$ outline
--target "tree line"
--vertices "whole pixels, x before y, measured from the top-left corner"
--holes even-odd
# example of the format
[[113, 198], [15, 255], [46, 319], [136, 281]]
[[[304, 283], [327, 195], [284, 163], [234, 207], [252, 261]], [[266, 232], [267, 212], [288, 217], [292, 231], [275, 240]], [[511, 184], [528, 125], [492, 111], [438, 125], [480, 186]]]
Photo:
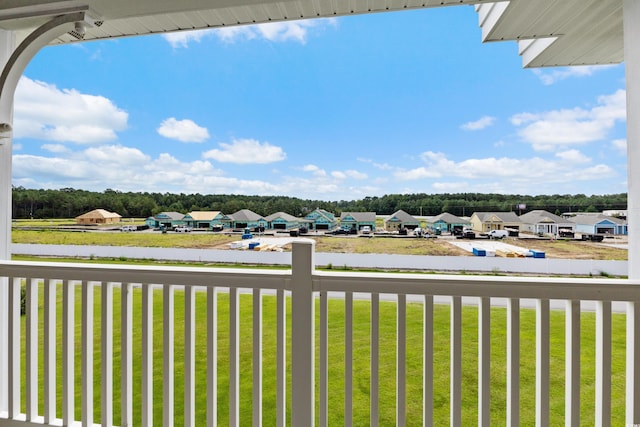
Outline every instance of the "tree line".
[[229, 214], [245, 208], [264, 216], [281, 211], [296, 216], [303, 216], [317, 208], [321, 208], [338, 215], [342, 212], [375, 212], [380, 215], [389, 215], [401, 209], [412, 215], [436, 215], [446, 212], [459, 216], [469, 216], [476, 211], [513, 211], [520, 214], [539, 208], [557, 214], [568, 212], [599, 212], [605, 210], [623, 210], [627, 208], [627, 193], [606, 195], [562, 194], [537, 196], [475, 193], [409, 194], [391, 194], [378, 197], [369, 197], [359, 200], [322, 201], [283, 196], [259, 196], [224, 194], [184, 194], [137, 192], [122, 192], [107, 188], [103, 193], [71, 188], [53, 189], [30, 189], [14, 186], [12, 190], [12, 218], [17, 219], [37, 219], [72, 218], [97, 208], [115, 212], [126, 218], [146, 218], [165, 211], [186, 213], [192, 211], [219, 211]]

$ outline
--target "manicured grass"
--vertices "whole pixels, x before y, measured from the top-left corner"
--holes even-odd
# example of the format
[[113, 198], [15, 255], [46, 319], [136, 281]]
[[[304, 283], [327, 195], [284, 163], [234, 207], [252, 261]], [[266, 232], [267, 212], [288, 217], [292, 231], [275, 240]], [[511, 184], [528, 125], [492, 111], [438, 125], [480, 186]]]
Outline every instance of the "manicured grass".
[[[354, 304], [354, 395], [354, 425], [367, 425], [369, 420], [370, 302], [356, 300]], [[391, 302], [381, 302], [380, 310], [380, 425], [395, 425], [396, 305]], [[334, 299], [329, 301], [329, 425], [344, 425], [344, 300]], [[407, 309], [407, 425], [422, 425], [422, 304], [409, 303]], [[434, 425], [449, 425], [449, 306], [436, 305], [434, 317]], [[504, 308], [491, 308], [491, 354], [492, 358], [491, 425], [505, 425], [505, 404], [506, 312]], [[463, 307], [463, 425], [477, 424], [477, 308]], [[521, 313], [521, 426], [535, 425], [535, 314], [533, 310], [523, 309]], [[263, 354], [264, 425], [275, 425], [276, 344], [275, 323], [275, 296], [263, 296]], [[564, 312], [552, 311], [551, 316], [551, 411], [552, 425], [564, 425]], [[240, 334], [241, 425], [248, 425], [251, 421], [252, 361], [252, 300], [250, 295], [241, 295]], [[582, 425], [593, 425], [595, 368], [595, 317], [593, 313], [583, 313], [581, 367]], [[228, 295], [222, 292], [218, 297], [218, 425], [228, 425], [228, 378], [229, 314]], [[625, 315], [613, 314], [612, 425], [624, 425], [624, 375]], [[206, 385], [204, 381], [206, 369], [206, 293], [198, 292], [196, 296], [196, 374], [197, 424], [204, 422], [206, 411]], [[156, 290], [153, 298], [154, 326], [154, 424], [158, 425], [162, 416], [163, 343], [162, 332], [162, 291]], [[175, 290], [175, 425], [182, 425], [184, 300], [182, 290]], [[135, 288], [133, 310], [134, 425], [140, 425], [141, 365], [141, 291]], [[114, 295], [114, 423], [120, 425], [120, 291], [116, 286]], [[94, 373], [95, 421], [100, 422], [101, 351], [100, 346], [100, 288], [95, 288]], [[81, 418], [81, 290], [79, 286], [76, 290], [75, 364], [76, 368], [75, 395], [76, 418]], [[61, 414], [62, 383], [61, 378], [61, 310], [62, 288], [57, 285], [58, 311], [58, 350], [57, 413]], [[291, 353], [288, 347], [287, 362], [290, 382]], [[289, 382], [287, 393], [288, 408], [290, 412], [291, 390]], [[41, 313], [39, 319], [41, 330], [43, 322]], [[290, 335], [290, 316], [287, 329]]]

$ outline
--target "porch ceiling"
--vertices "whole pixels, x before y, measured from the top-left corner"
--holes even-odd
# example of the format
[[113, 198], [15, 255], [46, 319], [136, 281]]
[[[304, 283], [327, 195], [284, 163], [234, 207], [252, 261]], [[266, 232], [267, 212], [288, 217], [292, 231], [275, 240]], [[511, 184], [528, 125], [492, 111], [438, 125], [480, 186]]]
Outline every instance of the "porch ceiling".
[[[214, 0], [70, 0], [63, 1], [47, 0], [3, 0], [0, 5], [0, 29], [13, 30], [26, 33], [54, 16], [73, 10], [85, 10], [96, 24], [87, 28], [84, 40], [91, 40], [158, 33], [303, 19], [458, 5], [476, 5], [484, 41], [517, 40], [524, 67], [533, 67], [618, 63], [623, 60], [622, 0], [516, 0], [497, 2], [477, 0]], [[58, 44], [79, 42], [73, 34], [66, 34], [52, 42]]]

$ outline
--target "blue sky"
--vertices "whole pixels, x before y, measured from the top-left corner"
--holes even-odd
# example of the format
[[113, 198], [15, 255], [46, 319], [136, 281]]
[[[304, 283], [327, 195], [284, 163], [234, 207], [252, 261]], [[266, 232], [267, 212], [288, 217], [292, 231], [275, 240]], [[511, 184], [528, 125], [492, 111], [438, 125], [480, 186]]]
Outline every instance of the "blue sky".
[[351, 200], [394, 193], [494, 192], [512, 194], [605, 194], [626, 192], [626, 154], [624, 65], [523, 70], [515, 41], [483, 44], [473, 7], [460, 6], [443, 8], [128, 38], [44, 48], [29, 65], [15, 95], [13, 183], [29, 188], [58, 188], [216, 194], [284, 195], [323, 200]]

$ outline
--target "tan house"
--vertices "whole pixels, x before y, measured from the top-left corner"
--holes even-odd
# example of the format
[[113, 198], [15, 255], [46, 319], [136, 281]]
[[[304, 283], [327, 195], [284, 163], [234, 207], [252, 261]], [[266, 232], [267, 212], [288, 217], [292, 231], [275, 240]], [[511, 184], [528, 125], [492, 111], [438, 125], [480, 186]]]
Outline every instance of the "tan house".
[[102, 209], [96, 209], [79, 216], [75, 218], [77, 224], [86, 225], [106, 224], [119, 223], [121, 220], [121, 215]]
[[215, 226], [222, 226], [222, 219], [224, 218], [224, 214], [219, 211], [192, 211], [185, 215], [183, 219], [184, 223], [194, 228], [211, 228]]
[[403, 229], [408, 229], [412, 230], [420, 227], [420, 222], [415, 218], [409, 214], [402, 210], [399, 210], [387, 218], [384, 219], [384, 229], [388, 231], [397, 231]]
[[513, 212], [474, 212], [470, 219], [471, 224], [474, 231], [483, 233], [493, 230], [500, 230], [507, 229], [520, 230], [523, 224], [519, 217]]

